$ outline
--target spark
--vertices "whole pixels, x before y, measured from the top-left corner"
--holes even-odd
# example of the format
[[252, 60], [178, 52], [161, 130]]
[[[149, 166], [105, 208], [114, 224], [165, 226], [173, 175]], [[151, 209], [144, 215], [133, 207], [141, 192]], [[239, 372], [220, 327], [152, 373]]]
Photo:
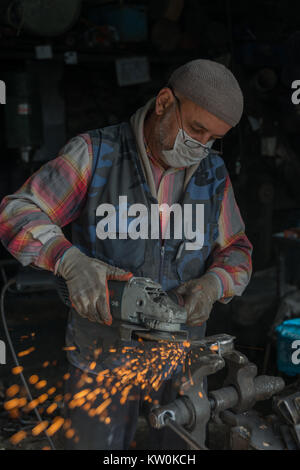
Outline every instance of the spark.
[[36, 383], [35, 387], [38, 389], [44, 388], [47, 384], [47, 381], [46, 380], [42, 380], [40, 381], [37, 383]]
[[22, 351], [18, 353], [18, 356], [21, 357], [28, 355], [36, 349], [33, 347], [31, 347], [26, 350]]
[[65, 434], [65, 436], [69, 439], [73, 438], [75, 434], [75, 430], [73, 429], [68, 429]]
[[10, 417], [12, 418], [10, 419], [17, 419], [21, 416], [20, 415], [19, 409], [15, 408], [13, 409], [8, 412]]
[[38, 401], [40, 405], [41, 404], [45, 402], [48, 398], [48, 394], [45, 393], [41, 395], [38, 397]]
[[[97, 415], [98, 414], [101, 414], [105, 409], [106, 408], [108, 407], [112, 400], [110, 399], [112, 398], [109, 398], [105, 400], [102, 404], [97, 407], [95, 411]], [[90, 411], [92, 411], [91, 409]]]
[[33, 385], [37, 383], [39, 381], [39, 377], [37, 375], [33, 375], [29, 377], [29, 383]]
[[83, 397], [89, 393], [90, 391], [90, 389], [85, 389], [79, 392], [74, 395], [74, 399], [77, 399]]
[[33, 399], [32, 401], [27, 404], [27, 410], [31, 411], [33, 409], [38, 406], [39, 403], [38, 399]]
[[46, 410], [47, 414], [51, 414], [52, 413], [57, 409], [57, 405], [56, 403], [52, 403]]
[[[191, 359], [187, 360], [188, 349], [191, 343], [187, 342], [182, 343], [169, 343], [160, 341], [150, 344], [139, 338], [139, 346], [127, 346], [120, 349], [113, 348], [109, 350], [115, 365], [109, 369], [103, 370], [92, 375], [87, 372], [83, 372], [77, 383], [78, 390], [73, 394], [67, 393], [54, 395], [57, 390], [56, 387], [51, 387], [38, 397], [27, 403], [26, 399], [14, 398], [21, 389], [16, 386], [11, 386], [7, 391], [7, 396], [13, 399], [6, 402], [6, 409], [11, 412], [23, 406], [26, 412], [44, 403], [51, 397], [52, 403], [40, 411], [46, 414], [47, 418], [32, 429], [32, 435], [38, 435], [47, 428], [47, 433], [51, 436], [64, 426], [66, 437], [75, 441], [79, 439], [71, 425], [60, 416], [56, 417], [51, 421], [49, 416], [58, 409], [58, 402], [67, 403], [70, 408], [79, 408], [85, 411], [88, 415], [109, 425], [112, 419], [111, 412], [117, 413], [117, 409], [115, 405], [116, 401], [123, 405], [128, 401], [136, 400], [137, 396], [134, 390], [138, 387], [145, 391], [144, 401], [155, 404], [159, 404], [158, 400], [152, 400], [151, 391], [157, 391], [168, 376], [175, 372], [178, 366], [186, 367], [191, 364]], [[47, 384], [47, 380], [42, 380], [35, 374], [30, 376], [29, 381], [38, 390], [43, 389]], [[102, 348], [94, 351], [94, 359], [101, 358]], [[20, 442], [26, 435], [16, 433], [15, 442]], [[89, 364], [89, 370], [94, 370], [97, 365], [96, 359]], [[63, 375], [64, 382], [70, 379], [70, 372]], [[15, 374], [20, 373], [23, 367], [13, 368]], [[42, 366], [47, 367], [51, 362], [45, 361]], [[63, 384], [62, 380], [56, 384], [60, 388]], [[52, 361], [53, 366], [58, 361]], [[77, 349], [72, 347], [63, 349]]]
[[23, 397], [19, 399], [19, 403], [18, 406], [20, 407], [24, 407], [27, 403], [27, 399], [24, 397]]
[[61, 401], [63, 398], [62, 394], [58, 394], [55, 398], [54, 396], [54, 401], [57, 402]]
[[12, 409], [17, 407], [19, 403], [19, 399], [18, 398], [14, 398], [14, 399], [8, 401], [4, 403], [4, 409], [8, 411], [8, 410], [12, 410]]
[[61, 417], [56, 417], [53, 421], [53, 422], [49, 427], [47, 430], [48, 435], [51, 436], [57, 432], [60, 429], [64, 422], [64, 419]]
[[11, 435], [10, 441], [11, 443], [16, 445], [17, 444], [25, 438], [26, 438], [26, 434], [27, 435], [25, 431], [22, 430], [16, 433], [12, 436]]
[[19, 392], [20, 388], [18, 385], [14, 384], [15, 385], [10, 386], [6, 391], [7, 396], [10, 397], [10, 398], [14, 396]]
[[36, 425], [32, 430], [32, 434], [33, 436], [37, 436], [46, 429], [49, 423], [48, 421], [44, 421]]

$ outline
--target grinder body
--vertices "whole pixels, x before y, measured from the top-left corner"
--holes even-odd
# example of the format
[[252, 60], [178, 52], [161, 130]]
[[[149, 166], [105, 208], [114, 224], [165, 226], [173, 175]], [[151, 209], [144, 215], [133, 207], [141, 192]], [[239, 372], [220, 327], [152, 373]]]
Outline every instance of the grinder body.
[[[120, 327], [120, 335], [122, 339], [127, 340], [135, 335], [149, 339], [172, 341], [183, 341], [187, 339], [187, 331], [180, 327], [187, 322], [187, 313], [184, 307], [182, 298], [173, 293], [168, 294], [162, 289], [161, 285], [148, 278], [140, 277], [133, 277], [127, 281], [107, 280], [109, 292], [110, 309], [113, 320], [113, 325]], [[58, 292], [61, 298], [66, 305], [71, 306], [68, 290], [65, 281], [61, 278], [57, 276], [57, 284]]]

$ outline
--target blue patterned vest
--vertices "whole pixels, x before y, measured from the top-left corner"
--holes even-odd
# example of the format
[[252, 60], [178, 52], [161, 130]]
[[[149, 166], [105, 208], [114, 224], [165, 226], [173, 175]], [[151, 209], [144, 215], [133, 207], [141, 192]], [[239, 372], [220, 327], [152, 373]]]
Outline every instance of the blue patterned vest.
[[[119, 235], [124, 229], [119, 227], [119, 196], [126, 196], [128, 208], [133, 204], [143, 204], [151, 214], [151, 205], [158, 205], [158, 202], [152, 195], [145, 179], [130, 123], [121, 124], [100, 129], [89, 131], [93, 150], [93, 159], [92, 176], [84, 206], [78, 218], [72, 224], [72, 243], [87, 255], [132, 272], [136, 276], [150, 277], [161, 284], [164, 290], [168, 291], [184, 282], [201, 276], [209, 266], [212, 247], [218, 236], [218, 222], [227, 172], [223, 161], [218, 155], [211, 153], [202, 160], [178, 203], [182, 206], [189, 203], [194, 210], [197, 204], [204, 204], [204, 242], [202, 247], [198, 249], [188, 250], [186, 246], [187, 240], [182, 226], [182, 239], [177, 239], [171, 235], [170, 239], [165, 239], [162, 246], [160, 237], [155, 239], [133, 239], [129, 236], [125, 239], [119, 239]], [[81, 317], [71, 308], [67, 337], [67, 344], [77, 348], [75, 352], [69, 354], [69, 359], [73, 364], [82, 368], [93, 359], [93, 349], [102, 347], [101, 365], [105, 361], [105, 350], [111, 345], [116, 345], [116, 331], [111, 327], [93, 323]], [[97, 207], [105, 203], [114, 206], [116, 213], [116, 238], [99, 239], [96, 232], [97, 225], [105, 215], [97, 216]], [[192, 336], [197, 338], [197, 332], [201, 335], [202, 328], [194, 327]], [[151, 233], [151, 221], [149, 216], [148, 224], [149, 234]], [[193, 230], [197, 230], [193, 216]], [[128, 216], [128, 224], [133, 220]]]

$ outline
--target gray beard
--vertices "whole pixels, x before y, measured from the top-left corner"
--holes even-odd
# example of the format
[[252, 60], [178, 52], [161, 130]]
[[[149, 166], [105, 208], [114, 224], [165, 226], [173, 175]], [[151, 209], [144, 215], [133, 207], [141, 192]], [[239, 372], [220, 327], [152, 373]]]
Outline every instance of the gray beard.
[[171, 126], [170, 125], [170, 119], [172, 111], [172, 108], [167, 111], [167, 112], [163, 117], [160, 123], [159, 124], [159, 128], [157, 132], [157, 135], [160, 148], [159, 149], [160, 152], [164, 150], [172, 150], [174, 146], [174, 144], [169, 143], [169, 130]]

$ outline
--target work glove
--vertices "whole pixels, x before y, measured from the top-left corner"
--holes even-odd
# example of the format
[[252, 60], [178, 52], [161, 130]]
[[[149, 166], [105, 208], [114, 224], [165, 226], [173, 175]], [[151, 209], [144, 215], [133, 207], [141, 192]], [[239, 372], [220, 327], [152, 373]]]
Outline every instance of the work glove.
[[199, 326], [209, 318], [214, 302], [221, 297], [221, 287], [219, 282], [215, 275], [210, 273], [208, 273], [199, 278], [191, 280], [174, 289], [175, 293], [182, 296], [187, 313], [187, 320], [186, 324], [192, 326]]
[[58, 266], [57, 273], [65, 279], [68, 288], [70, 300], [78, 314], [92, 321], [111, 325], [112, 321], [109, 302], [109, 292], [107, 282], [109, 280], [115, 280], [126, 281], [131, 278], [133, 274], [116, 267], [111, 266], [97, 259], [89, 257], [84, 254], [77, 248], [74, 245], [65, 252]]

